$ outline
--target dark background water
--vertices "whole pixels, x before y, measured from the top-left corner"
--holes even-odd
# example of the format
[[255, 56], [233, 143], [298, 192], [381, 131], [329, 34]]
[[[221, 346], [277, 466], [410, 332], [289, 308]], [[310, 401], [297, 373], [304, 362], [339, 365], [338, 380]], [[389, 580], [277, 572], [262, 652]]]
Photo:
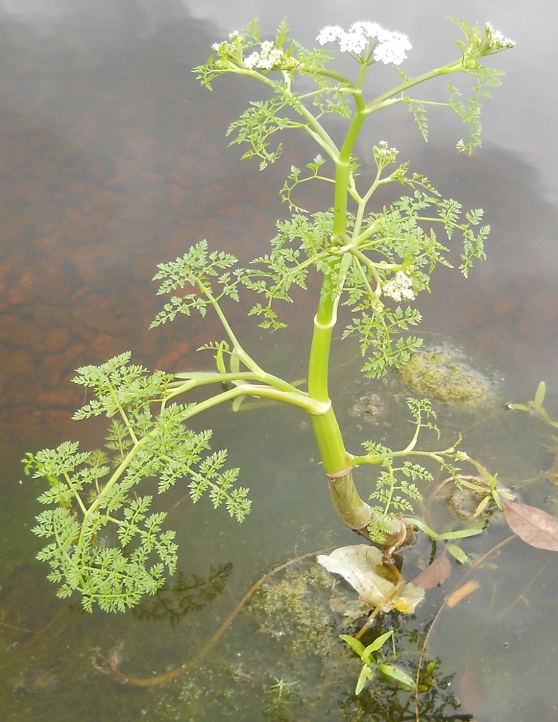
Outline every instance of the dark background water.
[[[57, 600], [34, 556], [39, 546], [31, 533], [39, 484], [22, 478], [18, 461], [24, 452], [77, 437], [90, 447], [101, 443], [102, 427], [75, 425], [70, 417], [83, 395], [71, 382], [74, 369], [130, 349], [139, 363], [172, 371], [192, 367], [196, 348], [219, 333], [212, 319], [190, 319], [148, 332], [148, 326], [161, 304], [150, 280], [158, 263], [176, 257], [201, 238], [248, 261], [272, 237], [275, 219], [286, 215], [276, 193], [291, 165], [309, 161], [316, 152], [304, 138], [290, 137], [282, 161], [261, 175], [254, 164], [238, 162], [239, 149], [226, 147], [225, 130], [258, 90], [239, 80], [217, 83], [213, 94], [200, 89], [190, 68], [204, 61], [211, 45], [258, 14], [265, 34], [287, 13], [294, 36], [309, 45], [322, 25], [370, 19], [409, 34], [414, 46], [405, 69], [411, 75], [453, 58], [456, 29], [444, 18], [449, 14], [490, 23], [517, 42], [517, 49], [491, 59], [507, 75], [483, 113], [484, 145], [469, 158], [454, 153], [463, 129], [446, 111], [432, 112], [430, 143], [425, 146], [409, 115], [399, 109], [376, 117], [362, 136], [362, 155], [369, 163], [371, 146], [384, 138], [443, 191], [471, 207], [483, 206], [492, 229], [487, 262], [476, 266], [467, 282], [445, 268], [435, 277], [432, 295], [421, 302], [426, 340], [452, 339], [503, 383], [500, 403], [488, 422], [445, 411], [448, 434], [461, 424], [470, 427], [466, 440], [486, 464], [515, 480], [528, 478], [551, 462], [541, 444], [548, 441], [540, 428], [503, 412], [504, 401], [530, 398], [542, 378], [555, 393], [558, 308], [556, 222], [558, 187], [556, 180], [554, 27], [556, 10], [545, 1], [513, 7], [503, 2], [412, 2], [376, 2], [373, 17], [366, 3], [249, 3], [148, 1], [62, 2], [0, 2], [0, 222], [0, 451], [4, 459], [0, 507], [0, 612], [3, 668], [0, 709], [4, 718], [18, 720], [96, 720], [121, 719], [190, 719], [193, 713], [180, 702], [180, 684], [142, 693], [124, 690], [90, 666], [91, 647], [107, 650], [124, 640], [125, 660], [141, 676], [182, 662], [207, 637], [232, 605], [228, 593], [178, 630], [139, 624], [134, 616], [82, 618]], [[333, 518], [308, 430], [295, 411], [266, 409], [245, 413], [242, 424], [214, 414], [217, 442], [226, 442], [253, 489], [256, 509], [240, 531], [227, 519], [193, 508], [178, 489], [170, 500], [181, 523], [181, 567], [186, 574], [208, 574], [208, 564], [235, 563], [228, 587], [237, 600], [257, 577], [301, 548], [308, 550], [333, 542], [353, 542]], [[550, 678], [555, 641], [552, 622], [557, 590], [549, 581], [554, 562], [551, 553], [534, 551], [516, 546], [484, 580], [482, 595], [439, 625], [431, 647], [457, 679], [474, 669], [470, 708], [479, 720], [522, 719], [529, 708], [539, 720], [554, 720], [556, 697]], [[290, 378], [300, 378], [316, 296], [310, 293], [290, 318], [287, 333], [264, 337], [235, 305], [230, 317], [249, 347]], [[341, 370], [337, 396], [346, 409], [361, 388]], [[533, 498], [553, 510], [555, 487], [548, 482]], [[420, 619], [426, 623], [442, 597], [436, 591]], [[311, 207], [322, 208], [330, 202], [317, 192], [306, 197]], [[505, 533], [497, 528], [478, 551], [487, 549]], [[244, 719], [239, 710], [222, 704], [231, 719]], [[242, 640], [234, 639], [226, 651], [233, 656]], [[393, 81], [386, 68], [377, 82]], [[538, 582], [530, 582], [534, 568], [541, 570]], [[404, 433], [386, 426], [385, 435]], [[472, 642], [470, 628], [482, 628]]]

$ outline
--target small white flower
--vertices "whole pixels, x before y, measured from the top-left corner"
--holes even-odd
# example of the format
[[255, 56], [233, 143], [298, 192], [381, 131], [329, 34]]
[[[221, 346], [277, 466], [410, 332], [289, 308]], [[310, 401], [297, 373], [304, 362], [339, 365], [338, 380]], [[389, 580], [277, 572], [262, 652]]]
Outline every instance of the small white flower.
[[395, 278], [385, 283], [382, 290], [384, 295], [393, 299], [398, 302], [402, 302], [402, 299], [415, 300], [415, 295], [412, 286], [412, 279], [407, 276], [403, 271], [399, 271], [395, 274]]
[[379, 42], [374, 51], [373, 56], [376, 61], [386, 64], [391, 63], [395, 65], [399, 65], [407, 58], [406, 51], [413, 48], [407, 36], [401, 33], [395, 32], [391, 33], [386, 31], [383, 35], [383, 37], [379, 36]]
[[273, 48], [273, 42], [271, 41], [263, 41], [261, 44], [261, 53], [263, 57], [265, 57], [270, 53]]
[[280, 66], [287, 68], [291, 67], [293, 63], [293, 59], [288, 59], [284, 52], [278, 48], [275, 49], [273, 41], [265, 41], [261, 43], [261, 53], [254, 52], [243, 60], [245, 67], [249, 69], [258, 68], [265, 70], [271, 70], [275, 67]]
[[215, 43], [212, 45], [212, 49], [216, 52], [218, 52], [220, 48], [220, 43]]
[[236, 39], [237, 38], [241, 38], [239, 31], [235, 30], [229, 34], [229, 39], [232, 40]]
[[340, 39], [345, 33], [340, 26], [327, 26], [322, 29], [317, 37], [317, 41], [322, 45], [326, 43], [335, 41], [336, 39]]
[[260, 60], [260, 53], [254, 52], [249, 56], [244, 58], [244, 64], [246, 68], [251, 69], [257, 66], [257, 65]]
[[317, 37], [317, 41], [322, 45], [328, 42], [338, 41], [341, 52], [348, 52], [353, 54], [360, 55], [366, 50], [370, 41], [376, 40], [373, 52], [373, 57], [376, 62], [381, 62], [385, 64], [391, 63], [398, 65], [407, 57], [406, 51], [413, 48], [407, 36], [401, 33], [388, 31], [384, 29], [377, 23], [358, 21], [351, 26], [350, 30], [346, 33], [340, 26], [328, 26], [322, 29]]
[[516, 45], [515, 41], [504, 37], [500, 31], [496, 31], [492, 25], [488, 21], [485, 25], [485, 30], [487, 37], [489, 47], [494, 50], [498, 50], [512, 48]]
[[364, 34], [358, 33], [345, 33], [343, 37], [339, 41], [340, 48], [341, 52], [347, 52], [359, 55], [365, 50], [368, 44], [368, 39]]
[[354, 23], [351, 27], [349, 31], [351, 33], [356, 33], [360, 34], [365, 35], [370, 38], [378, 37], [379, 33], [383, 33], [385, 32], [379, 24], [370, 22], [363, 21], [359, 21]]

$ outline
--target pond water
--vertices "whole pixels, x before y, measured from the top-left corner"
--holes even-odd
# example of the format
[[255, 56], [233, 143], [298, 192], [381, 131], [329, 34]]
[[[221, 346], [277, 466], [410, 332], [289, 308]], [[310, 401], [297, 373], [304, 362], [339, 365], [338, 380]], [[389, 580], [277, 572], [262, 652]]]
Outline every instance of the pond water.
[[[19, 721], [197, 720], [415, 720], [413, 695], [379, 683], [355, 699], [358, 659], [343, 654], [341, 615], [330, 610], [331, 583], [317, 570], [312, 556], [269, 578], [240, 610], [239, 601], [264, 574], [287, 561], [331, 546], [356, 543], [353, 535], [341, 527], [331, 507], [308, 424], [293, 411], [264, 405], [239, 412], [210, 413], [204, 423], [215, 428], [215, 449], [225, 443], [254, 499], [254, 510], [241, 527], [203, 503], [193, 508], [185, 489], [175, 488], [163, 502], [179, 532], [180, 574], [165, 592], [125, 615], [81, 614], [78, 600], [60, 601], [35, 556], [41, 544], [32, 534], [40, 484], [23, 476], [19, 461], [25, 453], [72, 438], [94, 449], [105, 437], [103, 424], [70, 421], [84, 394], [71, 381], [74, 369], [131, 349], [136, 362], [171, 371], [193, 368], [195, 348], [219, 336], [214, 320], [191, 318], [148, 331], [160, 303], [151, 280], [157, 263], [174, 259], [200, 238], [247, 261], [263, 249], [284, 211], [277, 194], [291, 165], [316, 154], [304, 138], [290, 137], [282, 161], [259, 175], [256, 164], [240, 163], [238, 148], [227, 148], [225, 130], [254, 97], [254, 88], [242, 82], [221, 83], [212, 94], [199, 87], [190, 69], [206, 59], [210, 46], [257, 15], [266, 34], [287, 14], [294, 36], [309, 45], [322, 25], [368, 19], [407, 33], [415, 44], [405, 71], [411, 75], [448, 60], [457, 32], [444, 16], [462, 16], [461, 2], [443, 0], [376, 2], [374, 18], [365, 2], [284, 2], [204, 0], [0, 0], [0, 160], [0, 451], [3, 461], [0, 506], [0, 719]], [[484, 146], [469, 158], [453, 151], [463, 129], [447, 113], [433, 112], [430, 143], [425, 146], [409, 116], [396, 112], [377, 116], [362, 138], [362, 154], [369, 162], [371, 145], [385, 138], [445, 193], [472, 207], [482, 206], [492, 229], [486, 262], [476, 266], [467, 282], [445, 268], [435, 276], [432, 295], [420, 302], [426, 343], [456, 347], [495, 384], [495, 397], [489, 408], [472, 409], [436, 403], [445, 442], [464, 430], [463, 448], [521, 493], [522, 500], [557, 514], [555, 474], [540, 475], [554, 464], [549, 428], [524, 414], [505, 411], [507, 401], [528, 401], [543, 378], [549, 390], [547, 407], [556, 416], [558, 334], [557, 151], [554, 132], [556, 67], [553, 61], [556, 6], [541, 0], [524, 5], [479, 0], [467, 4], [467, 20], [491, 23], [517, 42], [517, 48], [492, 60], [507, 76], [484, 110]], [[496, 549], [511, 533], [496, 520], [482, 536], [463, 544], [475, 561], [495, 549], [476, 569], [457, 568], [443, 586], [430, 591], [412, 619], [391, 614], [378, 624], [394, 628], [402, 666], [415, 671], [427, 631], [419, 709], [421, 721], [551, 722], [557, 718], [558, 694], [554, 680], [558, 557], [514, 540]], [[333, 392], [343, 426], [356, 444], [371, 436], [396, 447], [406, 438], [403, 381], [392, 375], [382, 382], [360, 381], [356, 348], [346, 344], [334, 357]], [[281, 334], [263, 335], [238, 307], [229, 309], [234, 326], [251, 350], [288, 379], [305, 378], [304, 359], [317, 296], [309, 292]], [[407, 578], [430, 553], [427, 542], [420, 538], [404, 557]], [[472, 579], [479, 588], [453, 609], [442, 607], [445, 596]], [[317, 192], [305, 198], [316, 210], [330, 202]], [[456, 523], [443, 511], [439, 525]]]

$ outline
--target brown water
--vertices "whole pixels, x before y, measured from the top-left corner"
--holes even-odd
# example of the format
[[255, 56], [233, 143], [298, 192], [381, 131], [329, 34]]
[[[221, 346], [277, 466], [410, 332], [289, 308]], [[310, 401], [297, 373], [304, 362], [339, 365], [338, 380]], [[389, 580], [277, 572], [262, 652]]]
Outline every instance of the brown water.
[[[34, 556], [40, 545], [31, 534], [39, 485], [20, 476], [22, 453], [75, 437], [91, 448], [102, 442], [103, 427], [70, 421], [83, 396], [71, 382], [74, 369], [131, 349], [137, 362], [176, 372], [199, 363], [192, 352], [218, 332], [212, 320], [187, 319], [149, 332], [148, 326], [161, 304], [150, 281], [157, 263], [175, 258], [201, 238], [246, 260], [262, 249], [283, 209], [276, 194], [290, 165], [316, 153], [304, 140], [292, 137], [281, 163], [260, 175], [255, 165], [238, 163], [239, 150], [226, 148], [225, 129], [253, 97], [253, 88], [239, 81], [219, 84], [213, 95], [200, 89], [189, 69], [206, 59], [210, 45], [258, 12], [265, 30], [287, 11], [296, 35], [308, 43], [324, 23], [347, 24], [370, 13], [363, 3], [353, 2], [354, 11], [316, 19], [313, 3], [287, 5], [122, 1], [94, 3], [0, 2], [0, 217], [3, 225], [0, 246], [0, 451], [5, 461], [0, 507], [0, 718], [14, 720], [113, 720], [406, 719], [410, 696], [381, 688], [356, 700], [350, 695], [359, 669], [340, 656], [341, 643], [317, 654], [311, 619], [290, 630], [288, 614], [276, 614], [289, 631], [277, 638], [257, 632], [271, 625], [261, 610], [237, 617], [216, 648], [187, 673], [159, 686], [137, 688], [120, 684], [97, 669], [112, 652], [125, 673], [144, 679], [173, 669], [196, 656], [253, 582], [278, 563], [316, 548], [355, 541], [334, 519], [308, 430], [296, 412], [266, 407], [237, 417], [210, 415], [218, 443], [225, 441], [253, 492], [255, 510], [240, 530], [229, 519], [192, 506], [178, 488], [166, 501], [180, 530], [182, 580], [173, 597], [174, 624], [153, 622], [163, 607], [144, 606], [142, 614], [84, 616], [56, 596]], [[473, 207], [483, 206], [493, 229], [486, 262], [466, 281], [444, 270], [435, 278], [432, 296], [421, 302], [427, 341], [452, 340], [503, 385], [489, 416], [439, 407], [448, 439], [465, 427], [465, 448], [512, 484], [551, 466], [546, 429], [529, 418], [504, 412], [505, 401], [529, 399], [542, 378], [555, 393], [558, 309], [555, 181], [547, 96], [544, 113], [536, 102], [553, 75], [549, 34], [529, 35], [530, 20], [544, 17], [547, 2], [512, 12], [504, 3], [491, 3], [489, 19], [481, 1], [467, 7], [472, 19], [488, 20], [519, 42], [517, 50], [493, 60], [510, 74], [485, 113], [486, 143], [472, 158], [457, 156], [452, 149], [463, 130], [445, 116], [434, 114], [431, 142], [425, 147], [407, 115], [395, 113], [375, 121], [362, 146], [385, 138], [444, 192]], [[525, 547], [516, 539], [477, 572], [479, 591], [436, 619], [425, 658], [442, 660], [424, 699], [422, 720], [555, 720], [558, 701], [552, 674], [557, 638], [553, 621], [557, 596], [555, 555]], [[408, 73], [446, 59], [455, 31], [441, 17], [459, 13], [458, 3], [402, 3], [406, 14], [381, 0], [375, 19], [411, 35], [415, 46]], [[230, 317], [249, 347], [292, 379], [304, 377], [303, 361], [315, 300], [310, 292], [282, 335], [263, 336], [235, 305]], [[336, 401], [347, 410], [363, 395], [377, 393], [386, 410], [372, 431], [395, 445], [408, 429], [398, 423], [404, 391], [395, 378], [385, 385], [355, 382], [357, 365], [340, 366], [355, 354], [349, 349], [336, 356]], [[407, 629], [422, 633], [464, 571], [457, 570], [443, 588], [434, 590]], [[524, 499], [556, 513], [555, 486], [549, 480], [524, 488]], [[508, 535], [495, 523], [482, 538], [468, 543], [467, 549], [482, 555]], [[401, 624], [397, 638], [411, 669], [417, 660], [417, 643]], [[368, 437], [371, 425], [342, 411], [342, 423], [358, 439]], [[316, 616], [315, 628], [335, 641], [334, 623]], [[406, 563], [413, 565], [429, 549], [421, 541]], [[319, 209], [326, 201], [314, 194], [307, 203]], [[294, 683], [282, 697], [273, 684]], [[439, 48], [429, 43], [434, 31], [442, 33]], [[298, 648], [284, 641], [302, 635]]]

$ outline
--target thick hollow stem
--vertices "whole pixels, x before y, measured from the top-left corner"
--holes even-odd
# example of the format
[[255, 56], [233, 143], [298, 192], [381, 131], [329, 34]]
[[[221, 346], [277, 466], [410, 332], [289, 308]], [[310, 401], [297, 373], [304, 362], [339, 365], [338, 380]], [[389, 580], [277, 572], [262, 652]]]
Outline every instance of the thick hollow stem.
[[[352, 465], [349, 459], [334, 411], [331, 407], [326, 414], [311, 417], [312, 424], [320, 455], [329, 484], [329, 489], [333, 504], [340, 518], [352, 529], [365, 529], [370, 519], [370, 508], [360, 497], [354, 484], [351, 471]], [[335, 324], [334, 310], [330, 301], [332, 296], [325, 281], [319, 310], [314, 322], [314, 332], [310, 358], [308, 381], [309, 397], [324, 403], [329, 403], [328, 386], [328, 377], [329, 355], [332, 331]], [[325, 324], [320, 322], [320, 317], [329, 322]]]
[[[326, 414], [311, 417], [312, 424], [320, 455], [328, 481], [332, 501], [340, 518], [352, 529], [365, 529], [371, 518], [371, 509], [360, 497], [355, 487], [351, 471], [352, 465], [349, 459], [334, 411], [330, 408]], [[314, 330], [309, 362], [308, 381], [308, 390], [310, 398], [323, 403], [330, 403], [328, 390], [329, 358], [332, 334], [337, 318], [337, 306], [343, 283], [343, 276], [348, 270], [342, 267], [325, 274], [320, 296], [318, 309], [314, 322]], [[350, 175], [350, 160], [355, 141], [365, 116], [362, 112], [362, 102], [360, 95], [356, 100], [357, 110], [342, 147], [336, 167], [333, 236], [342, 237], [346, 235], [347, 221], [347, 198]]]
[[351, 470], [339, 478], [328, 476], [330, 496], [337, 513], [347, 526], [355, 530], [365, 530], [372, 518], [370, 507], [360, 497], [356, 489]]

